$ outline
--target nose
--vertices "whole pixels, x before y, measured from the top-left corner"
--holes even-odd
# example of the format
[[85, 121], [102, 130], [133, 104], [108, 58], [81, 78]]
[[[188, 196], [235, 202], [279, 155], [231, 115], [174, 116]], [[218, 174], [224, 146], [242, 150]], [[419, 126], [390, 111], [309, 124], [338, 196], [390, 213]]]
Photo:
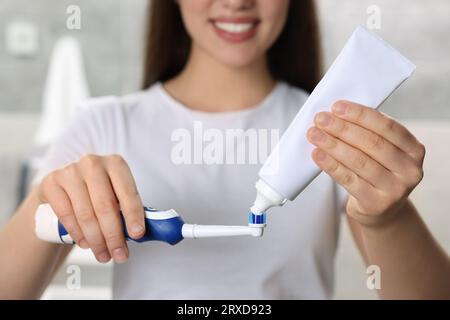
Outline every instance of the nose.
[[220, 0], [227, 9], [236, 10], [243, 10], [251, 8], [254, 6], [255, 0]]

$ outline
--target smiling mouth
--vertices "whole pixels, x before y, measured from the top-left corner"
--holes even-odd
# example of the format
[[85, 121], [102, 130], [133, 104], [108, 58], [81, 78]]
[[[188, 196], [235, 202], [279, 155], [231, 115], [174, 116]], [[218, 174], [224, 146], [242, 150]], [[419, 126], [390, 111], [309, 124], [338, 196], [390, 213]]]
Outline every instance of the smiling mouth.
[[218, 22], [214, 22], [214, 26], [217, 28], [226, 32], [237, 34], [246, 32], [250, 30], [256, 26], [256, 23], [236, 23]]
[[259, 20], [251, 18], [221, 18], [219, 19], [212, 19], [211, 22], [218, 36], [227, 41], [236, 43], [245, 41], [250, 39], [256, 34], [257, 28], [260, 22]]

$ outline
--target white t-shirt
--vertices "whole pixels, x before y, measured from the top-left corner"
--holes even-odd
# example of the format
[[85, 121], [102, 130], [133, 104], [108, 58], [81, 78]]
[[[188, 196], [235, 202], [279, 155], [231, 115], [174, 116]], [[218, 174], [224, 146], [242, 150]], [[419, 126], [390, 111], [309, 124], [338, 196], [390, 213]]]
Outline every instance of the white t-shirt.
[[[72, 121], [58, 140], [49, 149], [45, 163], [35, 178], [36, 183], [49, 172], [77, 160], [85, 154], [120, 154], [128, 162], [145, 205], [163, 209], [175, 209], [187, 223], [229, 225], [247, 225], [248, 213], [256, 195], [254, 186], [261, 163], [229, 164], [206, 163], [192, 154], [193, 163], [179, 163], [175, 149], [180, 142], [174, 132], [191, 133], [193, 146], [199, 137], [194, 132], [200, 125], [204, 133], [216, 128], [226, 136], [225, 131], [231, 129], [278, 129], [282, 134], [307, 98], [307, 93], [281, 82], [258, 106], [241, 111], [220, 113], [208, 113], [191, 110], [172, 98], [159, 83], [147, 90], [120, 98], [110, 97], [91, 100], [87, 104], [88, 110], [83, 112]], [[174, 246], [159, 242], [129, 243], [130, 259], [125, 265], [114, 265], [113, 298], [121, 299], [322, 299], [331, 297], [333, 286], [333, 269], [343, 194], [332, 180], [323, 172], [294, 202], [289, 202], [280, 208], [273, 208], [268, 213], [268, 224], [263, 238], [233, 238], [187, 239]], [[224, 141], [225, 156], [233, 152], [228, 142]]]

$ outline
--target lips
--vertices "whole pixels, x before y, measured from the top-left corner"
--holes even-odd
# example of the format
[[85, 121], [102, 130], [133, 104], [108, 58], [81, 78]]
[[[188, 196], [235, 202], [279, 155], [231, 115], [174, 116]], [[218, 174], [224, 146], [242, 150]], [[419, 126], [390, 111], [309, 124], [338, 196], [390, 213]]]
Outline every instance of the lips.
[[223, 39], [229, 42], [237, 43], [245, 41], [250, 39], [256, 34], [257, 28], [260, 22], [258, 19], [247, 17], [233, 18], [223, 17], [210, 20], [217, 35]]

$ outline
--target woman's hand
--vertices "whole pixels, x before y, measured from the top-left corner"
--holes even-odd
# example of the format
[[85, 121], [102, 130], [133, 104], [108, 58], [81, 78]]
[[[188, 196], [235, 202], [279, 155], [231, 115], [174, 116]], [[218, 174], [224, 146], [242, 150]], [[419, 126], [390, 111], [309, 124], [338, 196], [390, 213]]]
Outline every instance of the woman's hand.
[[42, 203], [49, 203], [60, 220], [75, 242], [84, 249], [90, 248], [99, 262], [107, 263], [112, 257], [118, 264], [126, 261], [128, 257], [128, 249], [123, 231], [123, 225], [119, 211], [119, 203], [127, 226], [127, 231], [132, 237], [137, 239], [143, 236], [145, 230], [143, 206], [130, 170], [126, 162], [119, 155], [105, 156], [87, 155], [77, 162], [71, 164], [46, 176], [39, 187], [39, 198]]
[[347, 214], [365, 226], [376, 226], [382, 224], [392, 217], [406, 202], [410, 193], [422, 179], [423, 175], [422, 167], [425, 154], [425, 148], [405, 127], [386, 115], [371, 108], [347, 101], [339, 101], [332, 105], [332, 112], [322, 112], [317, 114], [314, 120], [314, 125], [307, 133], [308, 140], [317, 147], [313, 152], [312, 156], [317, 165], [348, 191], [350, 196], [346, 208]]

